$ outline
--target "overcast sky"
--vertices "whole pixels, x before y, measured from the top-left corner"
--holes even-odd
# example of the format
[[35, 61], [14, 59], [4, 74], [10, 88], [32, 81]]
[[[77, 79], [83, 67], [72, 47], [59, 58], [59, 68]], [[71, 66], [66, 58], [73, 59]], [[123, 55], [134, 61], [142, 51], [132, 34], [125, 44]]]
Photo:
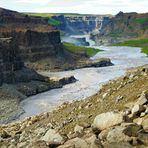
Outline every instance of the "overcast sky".
[[140, 12], [138, 13], [148, 12], [148, 0], [0, 0], [0, 7], [2, 7], [18, 11], [23, 12], [51, 12], [60, 13], [58, 12], [67, 13], [65, 12], [74, 13], [95, 14], [115, 14], [119, 12], [119, 11], [128, 12]]

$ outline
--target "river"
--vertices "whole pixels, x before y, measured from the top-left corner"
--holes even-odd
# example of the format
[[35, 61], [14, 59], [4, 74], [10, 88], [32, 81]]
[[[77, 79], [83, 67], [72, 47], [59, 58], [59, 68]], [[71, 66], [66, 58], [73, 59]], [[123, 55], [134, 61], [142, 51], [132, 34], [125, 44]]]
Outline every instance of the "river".
[[[69, 101], [84, 99], [94, 94], [99, 90], [102, 85], [110, 80], [117, 78], [125, 74], [125, 73], [127, 69], [139, 66], [146, 64], [148, 64], [148, 59], [145, 54], [144, 54], [140, 52], [140, 48], [128, 47], [98, 47], [93, 45], [93, 42], [91, 42], [91, 46], [104, 50], [103, 52], [100, 52], [95, 55], [92, 59], [106, 58], [110, 58], [113, 63], [115, 64], [114, 66], [95, 68], [84, 68], [70, 71], [56, 72], [41, 72], [43, 75], [48, 76], [59, 76], [57, 77], [73, 75], [78, 81], [74, 83], [66, 85], [63, 88], [55, 89], [33, 96], [29, 97], [23, 101], [21, 103], [21, 107], [24, 109], [25, 113], [20, 116], [20, 119], [44, 112], [51, 111], [64, 102]], [[89, 40], [88, 37], [87, 40]]]

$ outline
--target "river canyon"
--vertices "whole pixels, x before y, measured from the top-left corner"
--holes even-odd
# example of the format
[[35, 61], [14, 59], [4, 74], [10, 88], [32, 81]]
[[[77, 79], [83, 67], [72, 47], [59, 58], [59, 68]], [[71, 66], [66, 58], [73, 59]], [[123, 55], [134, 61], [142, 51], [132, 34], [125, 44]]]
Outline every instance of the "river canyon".
[[141, 52], [140, 48], [129, 47], [125, 47], [101, 46], [99, 47], [94, 45], [94, 41], [90, 40], [88, 35], [84, 35], [80, 36], [81, 35], [72, 37], [86, 37], [86, 39], [90, 44], [93, 47], [98, 48], [103, 50], [104, 51], [98, 53], [93, 57], [90, 59], [97, 60], [95, 59], [109, 57], [114, 64], [114, 66], [105, 67], [97, 68], [84, 68], [70, 71], [56, 72], [39, 72], [43, 75], [48, 76], [58, 76], [56, 77], [68, 76], [73, 75], [78, 81], [72, 84], [69, 84], [63, 87], [63, 88], [51, 90], [28, 98], [25, 100], [21, 102], [21, 106], [25, 112], [25, 113], [20, 116], [20, 119], [44, 112], [51, 111], [55, 109], [58, 106], [65, 102], [70, 101], [70, 102], [76, 100], [84, 99], [97, 93], [100, 88], [101, 88], [102, 84], [106, 83], [110, 80], [117, 78], [125, 74], [125, 73], [128, 69], [144, 65], [144, 64], [148, 64], [148, 59], [145, 54], [141, 53]]

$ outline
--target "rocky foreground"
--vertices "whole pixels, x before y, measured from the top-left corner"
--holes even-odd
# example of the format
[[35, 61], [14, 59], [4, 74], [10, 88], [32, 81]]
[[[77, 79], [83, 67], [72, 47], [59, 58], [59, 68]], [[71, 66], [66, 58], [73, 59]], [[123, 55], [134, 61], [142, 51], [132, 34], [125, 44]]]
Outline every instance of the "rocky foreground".
[[137, 69], [130, 70], [125, 76], [120, 78], [116, 80], [111, 81], [107, 84], [103, 86], [99, 92], [95, 95], [85, 100], [80, 101], [76, 101], [72, 103], [65, 103], [54, 111], [50, 113], [46, 113], [28, 118], [24, 120], [9, 124], [0, 126], [0, 147], [5, 148], [49, 148], [56, 148], [54, 147], [63, 148], [125, 148], [129, 148], [136, 147], [144, 148], [148, 146], [148, 65], [146, 65]]

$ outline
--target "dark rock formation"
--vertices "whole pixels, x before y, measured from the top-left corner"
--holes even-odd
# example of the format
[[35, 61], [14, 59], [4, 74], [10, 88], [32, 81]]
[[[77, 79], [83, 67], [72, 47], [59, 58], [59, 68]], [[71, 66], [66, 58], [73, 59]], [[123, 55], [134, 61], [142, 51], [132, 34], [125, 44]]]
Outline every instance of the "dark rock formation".
[[12, 32], [6, 33], [6, 32], [1, 35], [4, 37], [10, 36], [13, 37], [16, 43], [18, 43], [19, 48], [20, 50], [20, 54], [22, 58], [26, 61], [36, 61], [47, 57], [58, 56], [63, 55], [64, 53], [60, 38], [60, 35], [58, 31], [50, 32], [40, 32], [28, 30], [24, 31], [26, 32]]
[[36, 72], [25, 67], [20, 55], [20, 51], [18, 46], [16, 42], [14, 42], [12, 38], [1, 38], [0, 41], [0, 76], [0, 84], [2, 85], [4, 83], [11, 83], [24, 82], [28, 82], [32, 80], [34, 80], [45, 81], [45, 77], [42, 76], [36, 73]]
[[47, 18], [37, 17], [33, 17], [20, 13], [16, 12], [18, 11], [7, 10], [9, 9], [0, 8], [0, 22], [1, 26], [3, 24], [7, 24], [5, 23], [10, 24], [16, 24], [27, 23], [27, 24], [29, 23], [33, 24], [31, 23], [38, 24], [45, 24], [45, 25], [48, 23], [48, 19]]

